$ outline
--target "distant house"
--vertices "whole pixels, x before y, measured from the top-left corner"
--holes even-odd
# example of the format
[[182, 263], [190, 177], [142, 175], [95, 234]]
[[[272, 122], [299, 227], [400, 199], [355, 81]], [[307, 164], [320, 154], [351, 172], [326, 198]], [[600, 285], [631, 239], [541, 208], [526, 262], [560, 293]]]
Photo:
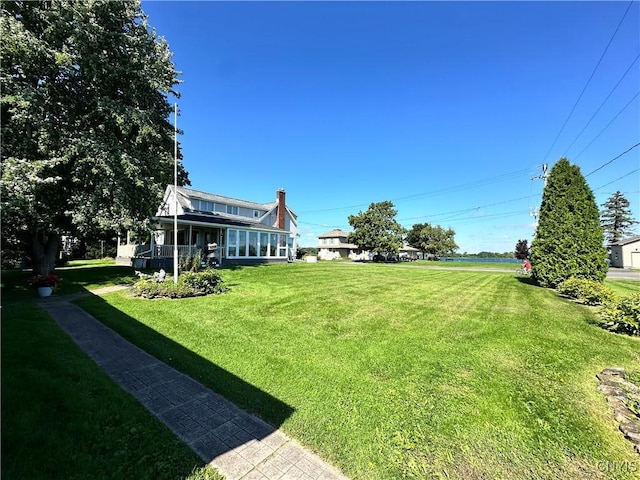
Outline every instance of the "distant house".
[[621, 268], [625, 268], [640, 269], [640, 236], [634, 236], [610, 245], [611, 252], [610, 254], [611, 266]]
[[137, 243], [127, 234], [126, 244], [118, 239], [117, 263], [133, 265], [139, 268], [145, 266], [157, 268], [161, 266], [171, 266], [174, 253], [174, 215], [177, 207], [177, 240], [179, 256], [187, 256], [199, 253], [204, 257], [215, 258], [218, 262], [226, 265], [283, 262], [295, 258], [297, 227], [297, 216], [286, 204], [285, 190], [277, 190], [275, 202], [259, 203], [222, 196], [178, 186], [177, 193], [171, 184], [166, 188], [163, 200], [151, 221], [153, 228], [147, 243]]
[[356, 244], [348, 243], [348, 233], [338, 229], [336, 229], [318, 236], [318, 259], [323, 260], [334, 260], [340, 258], [356, 258], [360, 252], [359, 248]]
[[400, 260], [405, 261], [414, 261], [419, 259], [422, 255], [419, 249], [417, 249], [408, 245], [405, 245], [399, 249], [399, 256]]

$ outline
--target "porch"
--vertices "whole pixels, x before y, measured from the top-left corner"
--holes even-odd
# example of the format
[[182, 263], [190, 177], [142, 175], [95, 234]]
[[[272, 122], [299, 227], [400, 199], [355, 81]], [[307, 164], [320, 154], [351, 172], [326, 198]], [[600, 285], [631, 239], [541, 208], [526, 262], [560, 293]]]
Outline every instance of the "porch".
[[[145, 242], [140, 242], [127, 233], [126, 243], [118, 239], [116, 264], [133, 266], [137, 268], [152, 267], [150, 268], [171, 267], [174, 254], [174, 243], [170, 241], [175, 238], [173, 225], [168, 223], [157, 223], [155, 231], [150, 232]], [[199, 253], [203, 258], [214, 256], [220, 262], [225, 255], [225, 248], [224, 244], [225, 230], [220, 228], [205, 227], [179, 223], [177, 231], [177, 249], [179, 258], [193, 256]]]

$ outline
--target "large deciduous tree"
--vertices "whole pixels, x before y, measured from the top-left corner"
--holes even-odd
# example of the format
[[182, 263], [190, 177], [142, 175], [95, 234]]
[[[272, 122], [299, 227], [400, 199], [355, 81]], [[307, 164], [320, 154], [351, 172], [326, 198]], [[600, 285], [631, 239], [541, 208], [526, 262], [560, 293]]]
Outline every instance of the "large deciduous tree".
[[514, 254], [515, 258], [522, 260], [529, 258], [529, 247], [527, 239], [520, 239], [516, 244]]
[[[178, 95], [174, 88], [179, 83], [168, 44], [149, 27], [139, 1], [88, 0], [84, 1], [58, 0], [51, 2], [2, 1], [2, 51], [1, 151], [2, 163], [2, 230], [9, 240], [24, 245], [32, 257], [35, 272], [44, 273], [52, 271], [62, 235], [84, 236], [111, 229], [139, 229], [157, 207], [167, 183], [173, 183], [173, 128], [170, 115], [173, 110], [167, 99], [168, 94]], [[180, 164], [180, 184], [189, 183], [186, 173]]]
[[578, 166], [572, 164], [565, 158], [561, 158], [551, 170], [543, 194], [539, 217], [539, 224], [531, 248], [532, 275], [541, 286], [553, 288], [563, 281], [571, 277], [590, 279], [598, 281], [604, 280], [607, 271], [606, 250], [603, 245], [604, 235], [599, 219], [598, 209], [594, 196]]
[[633, 219], [630, 209], [630, 203], [621, 191], [615, 191], [602, 206], [601, 217], [601, 224], [605, 232], [606, 238], [608, 244], [614, 244], [621, 240], [625, 236], [633, 233], [632, 228], [638, 222]]
[[397, 213], [392, 202], [387, 201], [376, 203], [371, 203], [366, 212], [360, 212], [356, 215], [349, 215], [348, 221], [354, 231], [349, 234], [349, 242], [357, 244], [360, 249], [377, 253], [397, 254], [403, 243], [403, 236], [406, 230], [394, 219]]
[[413, 247], [419, 249], [425, 258], [427, 254], [438, 256], [453, 253], [459, 248], [454, 239], [455, 235], [455, 231], [451, 229], [445, 229], [440, 226], [427, 223], [414, 224], [407, 234], [407, 243]]

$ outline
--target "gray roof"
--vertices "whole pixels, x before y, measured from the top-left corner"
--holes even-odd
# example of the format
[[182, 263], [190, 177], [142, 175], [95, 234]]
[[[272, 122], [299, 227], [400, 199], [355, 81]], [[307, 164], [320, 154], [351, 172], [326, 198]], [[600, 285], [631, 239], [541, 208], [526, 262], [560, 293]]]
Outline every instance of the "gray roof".
[[635, 237], [631, 237], [624, 239], [612, 244], [610, 245], [621, 246], [622, 246], [633, 243], [637, 241], [640, 241], [640, 236], [633, 236]]
[[339, 229], [334, 229], [334, 230], [318, 236], [318, 238], [347, 238], [348, 234], [348, 233], [343, 231]]
[[322, 245], [317, 245], [317, 247], [315, 248], [322, 249], [332, 250], [341, 249], [347, 249], [358, 250], [360, 246], [350, 243], [340, 243], [336, 244]]
[[[200, 191], [183, 187], [178, 187], [178, 193], [190, 198], [195, 198], [222, 204], [226, 204], [246, 208], [260, 210], [269, 210], [273, 208], [277, 205], [277, 201], [262, 203], [251, 202], [230, 197], [223, 196]], [[179, 202], [185, 207], [180, 196], [179, 196]]]

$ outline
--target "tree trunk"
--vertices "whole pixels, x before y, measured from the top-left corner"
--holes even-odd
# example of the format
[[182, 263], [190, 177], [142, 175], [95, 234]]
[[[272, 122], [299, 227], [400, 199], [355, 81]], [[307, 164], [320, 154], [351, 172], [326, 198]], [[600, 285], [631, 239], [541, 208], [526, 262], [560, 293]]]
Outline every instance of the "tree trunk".
[[47, 234], [37, 234], [33, 235], [32, 240], [33, 258], [32, 258], [34, 274], [47, 274], [53, 272], [60, 244], [60, 236], [54, 233]]

